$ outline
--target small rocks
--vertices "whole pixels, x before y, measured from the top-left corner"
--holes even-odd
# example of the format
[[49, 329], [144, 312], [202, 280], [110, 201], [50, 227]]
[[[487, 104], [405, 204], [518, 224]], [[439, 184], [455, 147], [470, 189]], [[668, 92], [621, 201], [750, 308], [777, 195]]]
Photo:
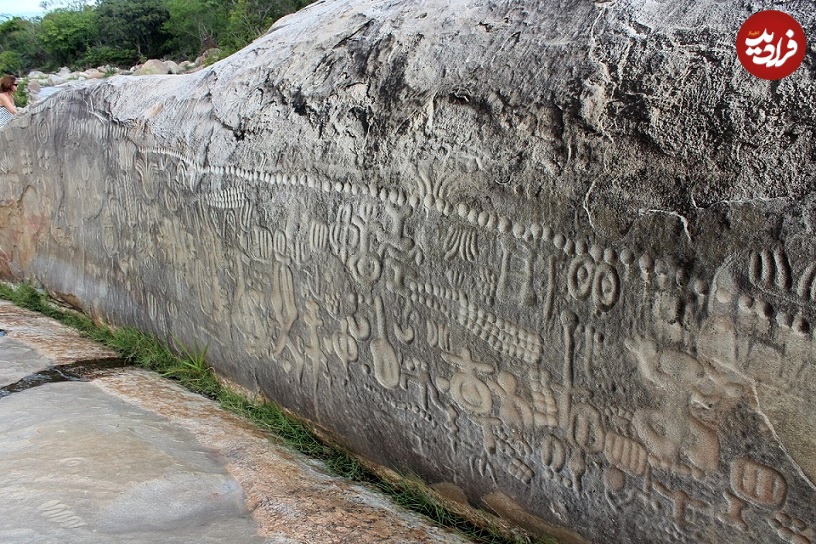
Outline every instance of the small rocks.
[[184, 60], [180, 61], [151, 59], [142, 64], [136, 65], [127, 70], [107, 65], [91, 68], [81, 71], [71, 71], [68, 67], [63, 67], [56, 73], [47, 74], [37, 70], [28, 73], [28, 91], [32, 102], [36, 102], [47, 97], [58, 90], [54, 89], [43, 92], [43, 88], [58, 87], [69, 84], [73, 82], [104, 78], [121, 75], [131, 75], [142, 76], [171, 74], [176, 75], [193, 72], [203, 67], [209, 57], [220, 55], [220, 50], [214, 49], [207, 51], [194, 61]]

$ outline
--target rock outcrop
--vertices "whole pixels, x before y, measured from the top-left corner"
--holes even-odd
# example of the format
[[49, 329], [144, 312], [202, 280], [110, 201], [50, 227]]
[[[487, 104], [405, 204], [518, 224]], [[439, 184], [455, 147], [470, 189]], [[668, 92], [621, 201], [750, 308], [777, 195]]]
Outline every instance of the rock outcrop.
[[[448, 496], [498, 513], [536, 532], [555, 532], [567, 542], [813, 542], [816, 519], [816, 167], [814, 51], [795, 74], [777, 83], [755, 79], [738, 64], [733, 40], [742, 21], [769, 1], [494, 2], [340, 0], [318, 3], [280, 22], [245, 50], [195, 74], [89, 82], [36, 106], [0, 131], [0, 273], [13, 279], [33, 279], [101, 319], [175, 336], [188, 345], [205, 346], [218, 372], [313, 421], [353, 451], [385, 466], [415, 472]], [[809, 1], [784, 3], [811, 36], [816, 28], [816, 7]]]

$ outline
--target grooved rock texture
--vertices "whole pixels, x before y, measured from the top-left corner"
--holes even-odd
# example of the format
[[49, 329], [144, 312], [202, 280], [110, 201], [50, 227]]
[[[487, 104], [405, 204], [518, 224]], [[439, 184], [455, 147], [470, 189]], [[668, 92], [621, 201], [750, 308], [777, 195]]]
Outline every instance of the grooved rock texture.
[[[776, 4], [756, 1], [491, 1], [339, 0], [321, 2], [276, 24], [267, 35], [235, 55], [191, 76], [114, 78], [62, 93], [0, 131], [0, 271], [9, 278], [32, 278], [98, 317], [176, 336], [189, 345], [205, 346], [219, 372], [314, 421], [356, 452], [391, 468], [413, 471], [450, 497], [493, 511], [537, 532], [555, 532], [566, 542], [816, 542], [816, 236], [816, 86], [813, 48], [798, 71], [777, 83], [752, 78], [738, 63], [733, 40], [748, 15]], [[782, 4], [813, 37], [816, 26], [815, 4], [796, 0]]]

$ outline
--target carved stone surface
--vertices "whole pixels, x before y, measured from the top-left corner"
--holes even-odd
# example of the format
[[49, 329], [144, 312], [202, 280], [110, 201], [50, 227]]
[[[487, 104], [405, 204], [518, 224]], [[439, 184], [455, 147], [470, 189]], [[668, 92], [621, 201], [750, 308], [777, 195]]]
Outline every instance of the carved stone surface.
[[[738, 63], [733, 40], [742, 21], [770, 1], [409, 1], [324, 1], [283, 20], [247, 49], [194, 75], [110, 80], [60, 94], [0, 131], [0, 271], [11, 278], [33, 278], [99, 317], [207, 346], [217, 370], [325, 427], [352, 450], [382, 464], [416, 472], [448, 495], [497, 512], [537, 532], [561, 525], [563, 539], [620, 542], [816, 542], [816, 235], [816, 83], [812, 49], [797, 73], [777, 83], [752, 78]], [[816, 26], [813, 2], [784, 3], [811, 36]]]

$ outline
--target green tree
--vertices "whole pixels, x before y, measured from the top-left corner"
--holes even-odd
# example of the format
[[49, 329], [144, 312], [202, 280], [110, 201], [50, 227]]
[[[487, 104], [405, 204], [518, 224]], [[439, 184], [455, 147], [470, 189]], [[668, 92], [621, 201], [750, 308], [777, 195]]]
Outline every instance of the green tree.
[[163, 28], [171, 38], [168, 43], [168, 48], [177, 58], [194, 58], [207, 49], [220, 46], [226, 29], [229, 10], [229, 4], [219, 0], [165, 0], [170, 16]]
[[[40, 66], [45, 62], [46, 56], [39, 38], [40, 26], [40, 20], [30, 20], [16, 17], [0, 23], [0, 50], [5, 56], [6, 71], [13, 71], [18, 74], [36, 67]], [[9, 68], [17, 65], [19, 60], [19, 67], [16, 71]]]
[[50, 69], [61, 66], [74, 65], [84, 56], [88, 48], [98, 40], [98, 29], [96, 12], [90, 7], [85, 7], [81, 10], [59, 9], [47, 13], [42, 19], [40, 27], [40, 34], [43, 48], [49, 55], [46, 68]]
[[162, 29], [170, 17], [170, 13], [161, 0], [99, 0], [96, 6], [96, 11], [99, 21], [101, 44], [125, 51], [134, 51], [137, 59], [160, 57], [165, 51], [165, 44], [170, 36]]
[[240, 49], [267, 31], [270, 26], [278, 19], [290, 13], [294, 12], [311, 3], [314, 0], [232, 0], [226, 32], [225, 45], [232, 50]]
[[23, 67], [23, 62], [21, 54], [13, 50], [6, 50], [1, 52], [0, 53], [0, 73], [4, 73], [20, 75]]

